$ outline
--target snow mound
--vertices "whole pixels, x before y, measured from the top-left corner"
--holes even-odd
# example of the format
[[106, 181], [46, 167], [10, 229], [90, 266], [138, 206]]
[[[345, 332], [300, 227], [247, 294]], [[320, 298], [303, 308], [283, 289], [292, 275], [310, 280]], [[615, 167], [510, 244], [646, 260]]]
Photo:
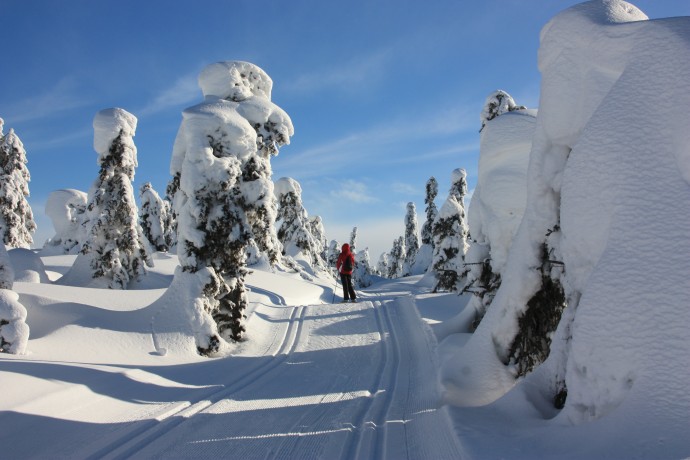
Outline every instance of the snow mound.
[[42, 260], [34, 251], [23, 248], [15, 248], [8, 251], [8, 255], [14, 271], [14, 282], [45, 283], [50, 282], [49, 278]]
[[21, 354], [25, 353], [29, 337], [29, 327], [25, 322], [27, 314], [25, 307], [20, 303], [18, 294], [13, 291], [6, 289], [0, 289], [0, 352], [5, 351], [14, 354]]

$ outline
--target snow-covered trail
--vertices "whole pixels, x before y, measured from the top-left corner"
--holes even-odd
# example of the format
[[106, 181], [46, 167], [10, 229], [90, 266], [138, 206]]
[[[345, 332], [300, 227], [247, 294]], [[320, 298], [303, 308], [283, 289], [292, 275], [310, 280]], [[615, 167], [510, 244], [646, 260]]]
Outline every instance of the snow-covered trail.
[[282, 339], [273, 343], [273, 357], [238, 379], [231, 379], [225, 387], [169, 415], [142, 432], [118, 440], [118, 445], [109, 445], [95, 455], [104, 458], [199, 457], [277, 458], [458, 458], [458, 451], [445, 412], [437, 410], [438, 394], [432, 376], [434, 360], [411, 297], [393, 299], [371, 300], [354, 304], [299, 306], [257, 310], [257, 314], [280, 324]]
[[[17, 406], [16, 412], [0, 412], [0, 422], [9, 429], [0, 435], [3, 445], [20, 432], [31, 431], [38, 442], [27, 445], [14, 445], [3, 451], [15, 458], [198, 458], [214, 456], [224, 458], [378, 458], [460, 458], [460, 450], [445, 408], [439, 408], [439, 391], [434, 377], [437, 371], [433, 335], [419, 316], [409, 284], [388, 282], [361, 294], [358, 304], [286, 305], [283, 296], [278, 303], [258, 301], [247, 328], [257, 333], [230, 358], [163, 366], [74, 363], [42, 363], [18, 360], [5, 363], [5, 371], [49, 374], [53, 371], [63, 389], [46, 394], [44, 400]], [[50, 417], [31, 415], [30, 407], [65, 406]], [[253, 290], [268, 299], [278, 296], [265, 287]], [[138, 334], [140, 342], [150, 348], [146, 334]]]

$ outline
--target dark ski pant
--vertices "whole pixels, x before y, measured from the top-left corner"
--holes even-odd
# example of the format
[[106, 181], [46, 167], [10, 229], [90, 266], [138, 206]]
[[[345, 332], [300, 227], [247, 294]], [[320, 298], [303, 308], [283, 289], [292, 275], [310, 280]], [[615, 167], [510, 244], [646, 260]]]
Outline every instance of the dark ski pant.
[[352, 300], [356, 300], [356, 296], [355, 291], [353, 287], [352, 280], [352, 274], [345, 274], [341, 273], [340, 275], [342, 283], [344, 295], [344, 301]]

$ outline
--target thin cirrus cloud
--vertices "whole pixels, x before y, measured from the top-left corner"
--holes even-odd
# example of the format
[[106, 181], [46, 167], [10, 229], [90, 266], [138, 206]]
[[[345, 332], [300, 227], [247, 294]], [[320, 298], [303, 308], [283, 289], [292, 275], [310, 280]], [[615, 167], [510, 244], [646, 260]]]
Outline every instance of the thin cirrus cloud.
[[[404, 162], [426, 161], [431, 158], [451, 155], [456, 153], [469, 152], [476, 149], [476, 144], [464, 145], [456, 145], [451, 148], [443, 149], [435, 148], [429, 152], [424, 152], [404, 158], [400, 157], [397, 145], [404, 145], [414, 140], [427, 139], [437, 140], [443, 136], [452, 136], [468, 129], [474, 129], [473, 119], [458, 109], [447, 109], [426, 117], [407, 117], [394, 122], [387, 120], [371, 128], [350, 134], [334, 140], [310, 147], [300, 152], [295, 152], [299, 142], [294, 142], [290, 149], [277, 158], [275, 169], [281, 170], [281, 174], [303, 178], [338, 172], [365, 159], [369, 164], [389, 161]], [[306, 172], [303, 165], [307, 163], [312, 166]]]
[[371, 203], [379, 200], [370, 193], [366, 184], [350, 179], [348, 179], [342, 183], [339, 189], [331, 192], [332, 197], [355, 203]]
[[196, 101], [201, 101], [203, 98], [197, 80], [196, 74], [190, 74], [179, 78], [170, 86], [164, 89], [155, 96], [151, 102], [138, 111], [141, 116], [153, 115], [172, 108], [178, 108]]
[[51, 88], [39, 94], [17, 101], [11, 105], [5, 106], [4, 110], [6, 122], [16, 123], [39, 120], [50, 117], [57, 114], [88, 105], [90, 101], [81, 95], [78, 89], [78, 83], [74, 77], [65, 77], [59, 81]]

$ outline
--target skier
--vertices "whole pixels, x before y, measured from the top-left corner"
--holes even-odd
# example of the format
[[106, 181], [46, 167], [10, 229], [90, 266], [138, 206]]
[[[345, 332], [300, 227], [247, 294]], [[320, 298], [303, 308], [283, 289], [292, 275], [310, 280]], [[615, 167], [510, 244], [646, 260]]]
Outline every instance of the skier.
[[350, 250], [350, 245], [346, 243], [343, 244], [341, 252], [336, 263], [336, 267], [340, 275], [342, 283], [344, 295], [343, 303], [349, 301], [356, 302], [356, 294], [352, 282], [352, 273], [354, 269], [355, 262], [354, 257]]

